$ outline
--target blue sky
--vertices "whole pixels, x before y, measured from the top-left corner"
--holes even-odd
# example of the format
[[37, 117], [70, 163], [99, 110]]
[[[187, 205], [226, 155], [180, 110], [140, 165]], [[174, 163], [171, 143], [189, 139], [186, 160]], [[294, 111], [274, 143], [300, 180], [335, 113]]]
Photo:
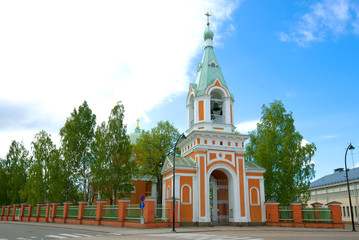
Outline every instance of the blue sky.
[[78, 106], [86, 99], [97, 117], [98, 123], [107, 119], [111, 108], [119, 101], [124, 102], [129, 134], [134, 128], [139, 117], [141, 129], [148, 130], [161, 120], [168, 120], [182, 131], [187, 129], [185, 102], [189, 83], [195, 81], [197, 65], [201, 60], [203, 51], [203, 33], [206, 21], [205, 12], [211, 12], [211, 26], [214, 32], [214, 49], [228, 86], [235, 97], [234, 120], [240, 132], [245, 133], [253, 129], [260, 118], [262, 104], [267, 105], [275, 99], [282, 100], [287, 111], [293, 112], [296, 127], [306, 141], [316, 143], [317, 151], [313, 159], [316, 165], [316, 178], [332, 173], [334, 168], [344, 167], [344, 152], [351, 141], [356, 148], [352, 155], [348, 153], [348, 166], [359, 165], [359, 96], [359, 2], [352, 0], [304, 0], [282, 1], [253, 0], [159, 1], [127, 1], [12, 1], [0, 3], [0, 68], [1, 93], [0, 98], [0, 157], [5, 157], [11, 140], [23, 141], [29, 150], [35, 133], [43, 129], [50, 132], [55, 142], [59, 141], [58, 132], [73, 109]]

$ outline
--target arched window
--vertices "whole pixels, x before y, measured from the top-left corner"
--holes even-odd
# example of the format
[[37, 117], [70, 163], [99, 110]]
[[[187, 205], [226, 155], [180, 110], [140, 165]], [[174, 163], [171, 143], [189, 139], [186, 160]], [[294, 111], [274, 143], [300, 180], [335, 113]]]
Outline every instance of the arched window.
[[189, 128], [191, 128], [194, 124], [194, 98], [193, 94], [191, 94], [188, 104], [187, 109], [188, 107], [188, 114]]
[[253, 205], [260, 205], [259, 196], [259, 191], [256, 187], [252, 187], [250, 190], [250, 204]]
[[168, 186], [167, 189], [167, 198], [170, 198], [170, 186]]
[[210, 107], [211, 109], [211, 120], [215, 123], [219, 123], [223, 124], [224, 122], [224, 116], [223, 111], [224, 113], [223, 104], [223, 98], [221, 93], [222, 92], [216, 89], [217, 90], [213, 90], [210, 95], [211, 95]]
[[181, 204], [190, 204], [192, 203], [191, 198], [192, 200], [191, 187], [188, 185], [186, 184], [181, 187]]

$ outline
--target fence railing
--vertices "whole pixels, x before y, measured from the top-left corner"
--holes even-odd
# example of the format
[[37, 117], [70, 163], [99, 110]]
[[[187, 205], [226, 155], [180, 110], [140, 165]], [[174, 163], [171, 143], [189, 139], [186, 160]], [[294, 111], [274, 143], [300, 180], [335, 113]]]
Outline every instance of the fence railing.
[[25, 207], [24, 210], [24, 216], [28, 216], [29, 208], [30, 207]]
[[37, 207], [33, 207], [31, 212], [31, 216], [34, 217], [36, 217]]
[[114, 220], [118, 219], [118, 205], [104, 205], [103, 208], [103, 213], [102, 218], [106, 220], [106, 219], [109, 220]]
[[78, 218], [78, 211], [79, 207], [77, 206], [70, 206], [68, 209], [68, 218]]
[[56, 211], [56, 218], [62, 218], [63, 217], [63, 213], [64, 207], [62, 206], [57, 206]]
[[330, 208], [326, 208], [323, 207], [315, 209], [313, 208], [306, 208], [302, 209], [302, 218], [303, 222], [332, 222], [332, 217], [331, 210]]
[[96, 206], [85, 206], [84, 209], [84, 218], [87, 219], [96, 219]]
[[126, 220], [131, 221], [136, 221], [134, 222], [140, 221], [142, 215], [142, 211], [139, 206], [138, 204], [129, 204], [126, 209]]
[[279, 213], [279, 221], [288, 222], [293, 221], [292, 214], [292, 210], [290, 206], [280, 206], [278, 207]]
[[45, 217], [46, 215], [46, 208], [44, 207], [42, 207], [40, 211], [40, 217]]
[[155, 208], [155, 221], [162, 221], [167, 222], [169, 219], [169, 208], [165, 205], [156, 205]]

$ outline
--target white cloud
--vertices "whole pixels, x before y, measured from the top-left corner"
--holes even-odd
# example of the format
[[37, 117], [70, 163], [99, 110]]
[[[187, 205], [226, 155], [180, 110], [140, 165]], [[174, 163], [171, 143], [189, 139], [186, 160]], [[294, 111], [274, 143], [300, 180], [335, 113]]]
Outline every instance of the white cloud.
[[[126, 113], [126, 122], [135, 122], [136, 117], [150, 121], [146, 113], [170, 97], [187, 91], [190, 71], [188, 67], [191, 61], [202, 48], [203, 44], [202, 34], [206, 20], [204, 13], [208, 11], [212, 14], [211, 26], [220, 37], [221, 24], [230, 19], [231, 14], [241, 1], [223, 1], [209, 0], [193, 1], [189, 0], [175, 1], [47, 1], [42, 1], [1, 1], [0, 6], [0, 67], [1, 95], [0, 102], [14, 102], [18, 105], [28, 105], [36, 102], [36, 112], [34, 105], [29, 105], [36, 122], [47, 121], [56, 122], [51, 129], [44, 129], [54, 135], [59, 129], [73, 110], [86, 100], [100, 122], [106, 120], [112, 107], [119, 101], [124, 102]], [[12, 138], [31, 142], [33, 135], [30, 140], [26, 137], [28, 129], [24, 127], [15, 133], [0, 131], [1, 144], [0, 149], [0, 157], [4, 157]], [[0, 111], [0, 118], [4, 115]], [[23, 129], [24, 135], [20, 134]]]
[[330, 139], [337, 138], [340, 136], [338, 135], [327, 135], [320, 137], [323, 139]]
[[308, 144], [310, 143], [306, 140], [304, 139], [302, 139], [301, 144], [302, 148], [303, 147]]
[[313, 42], [317, 42], [324, 41], [327, 37], [336, 38], [343, 34], [351, 33], [359, 35], [359, 11], [358, 4], [351, 0], [322, 0], [311, 5], [309, 12], [301, 16], [299, 20], [293, 24], [292, 29], [287, 32], [289, 33], [281, 32], [279, 34], [279, 39], [284, 42], [294, 42], [303, 47], [307, 47]]
[[261, 120], [249, 120], [251, 121], [246, 121], [236, 124], [236, 130], [240, 132], [242, 134], [246, 134], [256, 129], [257, 125], [260, 121]]

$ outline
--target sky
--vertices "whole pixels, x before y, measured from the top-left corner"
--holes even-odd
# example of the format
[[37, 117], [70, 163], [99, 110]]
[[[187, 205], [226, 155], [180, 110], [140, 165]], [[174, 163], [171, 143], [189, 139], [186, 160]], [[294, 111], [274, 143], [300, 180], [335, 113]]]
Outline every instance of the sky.
[[203, 33], [206, 26], [206, 11], [211, 14], [211, 27], [214, 33], [214, 50], [228, 86], [234, 97], [234, 121], [238, 131], [243, 134], [254, 130], [261, 117], [261, 108], [277, 99], [282, 101], [287, 111], [293, 113], [295, 127], [307, 142], [316, 144], [317, 150], [313, 159], [317, 179], [332, 172], [336, 168], [344, 167], [345, 151], [350, 142], [357, 148], [347, 154], [348, 167], [359, 166], [359, 2], [355, 0], [246, 0], [116, 1], [13, 1], [0, 1], [0, 158], [5, 158], [12, 140], [23, 141], [29, 151], [36, 132], [44, 130], [50, 133], [54, 142], [59, 144], [59, 131], [73, 110], [86, 100], [97, 117], [97, 124], [107, 120], [111, 110], [119, 100], [125, 105], [125, 119], [129, 133], [133, 132], [138, 117], [141, 129], [148, 130], [155, 126], [158, 121], [170, 121], [183, 133], [187, 128], [186, 98], [190, 82], [195, 82], [197, 65], [201, 60], [204, 48]]

